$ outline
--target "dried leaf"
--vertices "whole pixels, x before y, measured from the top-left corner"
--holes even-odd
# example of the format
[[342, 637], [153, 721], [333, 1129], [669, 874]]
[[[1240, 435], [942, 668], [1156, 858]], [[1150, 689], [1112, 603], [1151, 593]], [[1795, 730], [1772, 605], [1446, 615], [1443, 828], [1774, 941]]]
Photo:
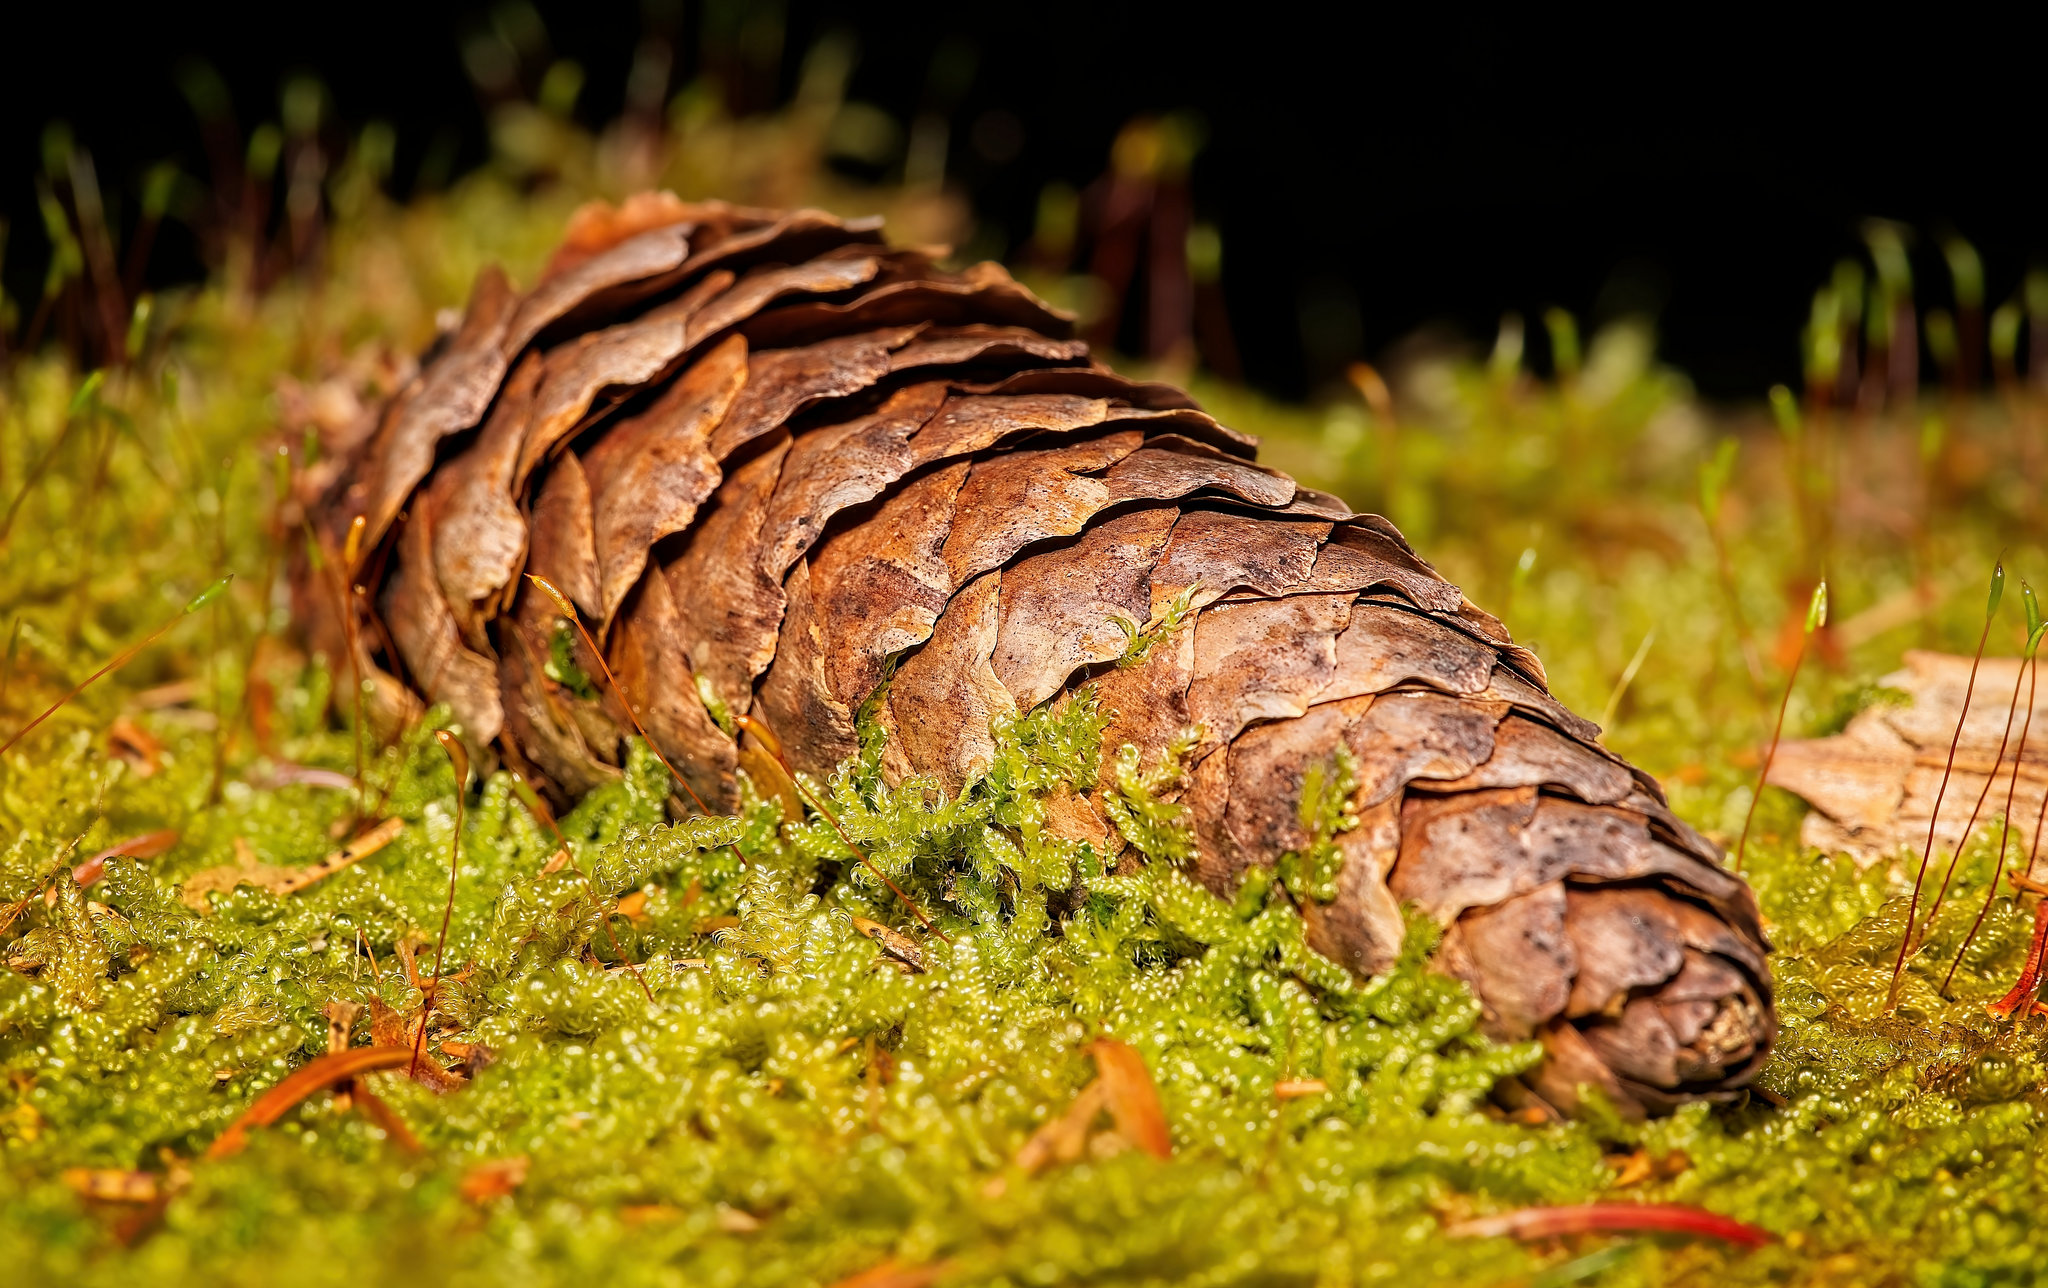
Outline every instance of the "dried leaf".
[[466, 1170], [458, 1186], [460, 1194], [470, 1202], [479, 1204], [510, 1196], [523, 1184], [530, 1170], [530, 1158], [524, 1154], [511, 1157], [478, 1163]]
[[[1907, 848], [1917, 853], [1927, 841], [1930, 817], [1963, 704], [1971, 658], [1908, 649], [1902, 669], [1880, 678], [1880, 691], [1890, 691], [1891, 699], [1874, 702], [1852, 718], [1842, 733], [1823, 739], [1783, 742], [1772, 764], [1768, 782], [1799, 794], [1815, 807], [1802, 824], [1801, 842], [1833, 852], [1847, 851], [1865, 865]], [[1984, 658], [1976, 679], [1977, 696], [1961, 729], [1942, 816], [1934, 829], [1934, 846], [1951, 850], [1962, 843], [1971, 803], [1994, 781], [1994, 798], [2002, 810], [2005, 791], [2017, 769], [2013, 818], [2036, 818], [2048, 789], [2048, 756], [2037, 739], [2021, 761], [2015, 735], [2007, 739], [2008, 694], [2023, 683], [2019, 658]], [[2033, 714], [2036, 728], [2048, 720], [2048, 686], [2041, 687]], [[2023, 710], [2013, 715], [2014, 730], [2027, 718]]]
[[1133, 1046], [1108, 1038], [1097, 1039], [1090, 1047], [1106, 1090], [1106, 1104], [1120, 1134], [1133, 1145], [1158, 1158], [1171, 1157], [1172, 1140], [1153, 1080], [1140, 1054]]
[[186, 879], [179, 894], [184, 903], [203, 912], [208, 909], [207, 894], [229, 891], [241, 884], [253, 884], [282, 897], [305, 888], [382, 850], [404, 830], [404, 820], [391, 817], [314, 863], [301, 867], [276, 866], [257, 860], [245, 841], [236, 837], [236, 863], [205, 869]]
[[91, 1168], [68, 1168], [61, 1174], [64, 1183], [83, 1198], [96, 1201], [135, 1204], [155, 1203], [166, 1189], [164, 1178], [155, 1173], [117, 1169]]
[[1455, 1237], [1510, 1237], [1524, 1240], [1549, 1239], [1567, 1235], [1598, 1232], [1691, 1234], [1758, 1248], [1773, 1240], [1769, 1232], [1702, 1209], [1675, 1205], [1606, 1203], [1566, 1207], [1531, 1208], [1460, 1222], [1446, 1228], [1445, 1232]]

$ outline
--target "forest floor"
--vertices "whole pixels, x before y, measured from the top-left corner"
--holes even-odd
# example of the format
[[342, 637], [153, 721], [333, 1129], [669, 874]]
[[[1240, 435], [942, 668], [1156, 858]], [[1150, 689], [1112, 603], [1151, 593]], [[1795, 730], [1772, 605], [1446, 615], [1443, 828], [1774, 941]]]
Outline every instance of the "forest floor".
[[[0, 756], [0, 1254], [18, 1282], [728, 1284], [1403, 1283], [2030, 1283], [2048, 1259], [2048, 1046], [2040, 1018], [1987, 1015], [2021, 972], [2037, 900], [1992, 886], [1998, 829], [1979, 828], [1890, 1008], [1886, 1005], [1914, 864], [1858, 864], [1799, 844], [1800, 802], [1772, 789], [1759, 804], [1745, 862], [1772, 934], [1783, 1034], [1752, 1098], [1651, 1121], [1530, 1122], [1491, 1105], [1489, 1087], [1536, 1057], [1479, 1037], [1470, 993], [1423, 968], [1429, 926], [1387, 977], [1356, 985], [1304, 949], [1296, 919], [1252, 893], [1225, 906], [1160, 862], [1136, 878], [1086, 874], [1088, 903], [1055, 933], [1040, 897], [953, 912], [910, 974], [855, 921], [902, 919], [869, 883], [806, 894], [841, 842], [758, 801], [740, 819], [667, 826], [661, 768], [645, 758], [560, 821], [574, 864], [548, 872], [559, 844], [502, 773], [462, 789], [427, 723], [359, 750], [336, 677], [292, 648], [280, 492], [320, 421], [348, 417], [392, 382], [489, 260], [530, 282], [590, 175], [544, 187], [490, 170], [409, 207], [338, 195], [317, 265], [258, 291], [247, 267], [155, 304], [123, 366], [92, 377], [61, 356], [18, 358], [0, 375], [0, 732], [11, 733], [132, 643], [171, 628]], [[1788, 735], [1838, 730], [1914, 646], [1971, 651], [1992, 566], [2048, 577], [2039, 474], [2048, 404], [2024, 390], [1864, 411], [1717, 412], [1656, 361], [1645, 329], [1605, 329], [1553, 378], [1532, 377], [1510, 332], [1490, 357], [1442, 358], [1400, 373], [1393, 411], [1343, 399], [1310, 411], [1197, 377], [1195, 391], [1224, 422], [1266, 437], [1268, 460], [1398, 521], [1417, 548], [1542, 655], [1559, 698], [1606, 725], [1609, 745], [1662, 778], [1680, 815], [1733, 848], [1821, 571], [1833, 606], [1788, 701]], [[1009, 838], [1046, 790], [1085, 771], [1098, 729], [1082, 713], [1021, 720], [992, 779], [945, 806], [886, 793], [856, 764], [829, 789], [884, 868], [927, 882], [947, 864], [1029, 866]], [[229, 1131], [251, 1105], [329, 1047], [332, 1003], [363, 1007], [356, 1029], [403, 1041], [435, 963], [452, 848], [460, 857], [444, 972], [467, 1037], [429, 1054], [442, 1088], [388, 1069], [282, 1107], [269, 1128]], [[1762, 1247], [1637, 1232], [1447, 1238], [1470, 1217], [1592, 1201], [1697, 1205], [1766, 1230]], [[1117, 1064], [1132, 1047], [1156, 1084], [1170, 1150], [1160, 1158], [1114, 1094], [1102, 1121], [1069, 1108]], [[337, 850], [359, 822], [391, 819], [382, 849], [303, 889], [285, 873]], [[1990, 633], [1992, 654], [2020, 651], [2016, 593]], [[1945, 998], [1938, 988], [1980, 907], [1990, 909]]]

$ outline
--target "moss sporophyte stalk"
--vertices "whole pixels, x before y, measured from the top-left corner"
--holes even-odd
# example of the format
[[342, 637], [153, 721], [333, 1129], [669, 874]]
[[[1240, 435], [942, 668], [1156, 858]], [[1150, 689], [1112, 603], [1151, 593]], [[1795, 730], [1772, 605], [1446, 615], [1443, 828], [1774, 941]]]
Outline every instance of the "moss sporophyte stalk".
[[[1801, 846], [1796, 802], [1753, 783], [1779, 691], [1758, 692], [1746, 652], [1799, 636], [1813, 571], [1795, 501], [1907, 482], [1941, 507], [1912, 551], [1844, 505], [1826, 566], [1834, 609], [1785, 706], [1788, 739], [1848, 718], [1908, 646], [1969, 654], [1983, 626], [1982, 576], [2005, 541], [2014, 575], [2043, 562], [2017, 469], [1970, 475], [1970, 460], [2024, 461], [2025, 409], [1951, 407], [1924, 478], [1918, 420], [1868, 423], [1854, 460], [1821, 449], [1843, 424], [1809, 413], [1795, 480], [1773, 437], [1705, 422], [1680, 380], [1620, 330], [1590, 336], [1570, 389], [1532, 380], [1512, 357], [1431, 368], [1399, 435], [1336, 435], [1336, 421], [1205, 384], [1204, 405], [1300, 460], [1337, 443], [1317, 482], [1355, 496], [1397, 478], [1396, 519], [1474, 599], [1505, 600], [1567, 705], [1598, 710], [1653, 625], [1659, 642], [1620, 697], [1605, 742], [1660, 775], [1680, 816], [1728, 845], [1755, 804], [1744, 864], [1768, 923], [1782, 1034], [1748, 1101], [1635, 1121], [1591, 1102], [1573, 1123], [1501, 1107], [1493, 1093], [1541, 1052], [1487, 1039], [1473, 992], [1427, 965], [1442, 929], [1410, 908], [1391, 964], [1363, 980], [1307, 948], [1299, 906], [1325, 895], [1357, 764], [1322, 761], [1284, 807], [1302, 843], [1222, 901], [1189, 875], [1197, 847], [1176, 793], [1200, 763], [1199, 732], [1098, 760], [1108, 708], [1087, 694], [999, 724], [986, 770], [956, 788], [882, 775], [891, 735], [870, 703], [846, 764], [744, 792], [734, 814], [671, 822], [672, 778], [646, 745], [560, 816], [509, 766], [461, 780], [437, 733], [462, 734], [444, 709], [405, 719], [373, 676], [313, 662], [291, 645], [276, 552], [313, 546], [341, 604], [367, 574], [345, 537], [307, 532], [270, 463], [281, 437], [299, 470], [319, 465], [315, 427], [389, 394], [485, 261], [532, 282], [579, 193], [535, 194], [487, 173], [409, 211], [377, 203], [334, 231], [321, 288], [219, 285], [158, 306], [136, 360], [93, 384], [56, 357], [16, 360], [0, 379], [0, 473], [8, 505], [0, 734], [11, 734], [169, 619], [171, 630], [62, 704], [0, 758], [0, 1256], [20, 1283], [830, 1284], [883, 1267], [901, 1283], [2027, 1283], [2047, 1260], [2043, 1024], [2016, 980], [2041, 957], [2030, 865], [2039, 820], [1985, 818], [1961, 848], [1945, 901], [1908, 912], [1919, 851], [1868, 865]], [[1171, 1152], [1163, 1159], [1110, 1108], [1105, 1042], [1134, 1051], [1154, 1087]], [[1046, 825], [1085, 786], [1144, 861], [1117, 867]], [[1104, 627], [1110, 655], [1157, 657], [1187, 642], [1173, 607]], [[1701, 522], [1701, 463], [1731, 434], [1747, 435], [1717, 476], [1712, 527]], [[1761, 1247], [1701, 1237], [1700, 1211], [1767, 1232]], [[1631, 1213], [1604, 1234], [1614, 1204], [1688, 1209], [1690, 1234]], [[573, 634], [536, 634], [533, 666], [580, 662]], [[880, 878], [897, 883], [946, 935], [928, 934]], [[182, 609], [230, 570], [236, 580], [196, 614]], [[1993, 627], [1986, 659], [2022, 648]]]

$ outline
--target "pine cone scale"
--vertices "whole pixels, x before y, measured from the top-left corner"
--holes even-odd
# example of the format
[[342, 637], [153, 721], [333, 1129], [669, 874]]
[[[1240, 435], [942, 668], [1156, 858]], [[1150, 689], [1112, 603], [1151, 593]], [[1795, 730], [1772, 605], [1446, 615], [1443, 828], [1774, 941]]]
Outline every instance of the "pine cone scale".
[[664, 538], [688, 530], [700, 508], [724, 478], [712, 434], [727, 421], [750, 376], [744, 340], [732, 336], [688, 367], [648, 409], [626, 418], [596, 442], [582, 458], [591, 494], [594, 545], [598, 564], [598, 625], [607, 625], [643, 574], [654, 546]]
[[1121, 621], [1134, 630], [1148, 619], [1151, 605], [1150, 573], [1179, 515], [1177, 508], [1149, 508], [1126, 512], [1087, 529], [1077, 541], [1028, 556], [1004, 571], [1001, 587], [998, 641], [991, 660], [997, 677], [1022, 709], [1030, 709], [1060, 693], [1076, 670], [1120, 658], [1132, 641]]

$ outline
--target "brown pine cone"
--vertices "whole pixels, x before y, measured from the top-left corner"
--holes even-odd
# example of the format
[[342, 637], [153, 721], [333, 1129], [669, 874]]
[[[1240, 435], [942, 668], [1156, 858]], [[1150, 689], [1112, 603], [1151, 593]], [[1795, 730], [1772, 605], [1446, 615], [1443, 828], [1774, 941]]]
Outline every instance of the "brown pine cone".
[[[713, 810], [736, 804], [736, 746], [709, 719], [697, 685], [779, 733], [796, 768], [824, 775], [857, 749], [853, 716], [895, 662], [881, 717], [888, 775], [929, 774], [955, 789], [991, 762], [991, 717], [1038, 706], [1087, 681], [1114, 712], [1104, 755], [1131, 742], [1151, 757], [1183, 727], [1201, 728], [1184, 796], [1200, 845], [1194, 873], [1217, 893], [1308, 842], [1298, 807], [1308, 773], [1348, 747], [1360, 780], [1333, 901], [1303, 900], [1311, 944], [1362, 976], [1394, 960], [1409, 901], [1448, 926], [1437, 961], [1475, 989], [1495, 1037], [1543, 1040], [1549, 1056], [1523, 1090], [1568, 1111], [1589, 1082], [1633, 1113], [1733, 1091], [1755, 1073], [1776, 1031], [1757, 904], [1711, 844], [1671, 814], [1656, 783], [1597, 744], [1595, 728], [1550, 697], [1539, 661], [1416, 555], [1393, 525], [1254, 463], [1254, 441], [1217, 423], [1174, 387], [1128, 380], [1092, 361], [1070, 322], [990, 263], [946, 272], [930, 250], [888, 248], [873, 221], [678, 202], [665, 194], [582, 215], [537, 287], [522, 296], [496, 271], [482, 275], [460, 326], [439, 341], [363, 442], [341, 445], [327, 475], [303, 481], [325, 568], [300, 560], [297, 608], [315, 647], [360, 667], [386, 720], [424, 699], [449, 703], [469, 740], [566, 800], [617, 774], [626, 723], [612, 699], [577, 695], [547, 675], [559, 612], [519, 574], [539, 573], [573, 600], [656, 742]], [[1125, 622], [1157, 622], [1177, 598], [1195, 617], [1124, 669]], [[1054, 825], [1115, 850], [1115, 832], [1087, 796], [1059, 802]], [[342, 621], [336, 560], [358, 518], [359, 622]]]

